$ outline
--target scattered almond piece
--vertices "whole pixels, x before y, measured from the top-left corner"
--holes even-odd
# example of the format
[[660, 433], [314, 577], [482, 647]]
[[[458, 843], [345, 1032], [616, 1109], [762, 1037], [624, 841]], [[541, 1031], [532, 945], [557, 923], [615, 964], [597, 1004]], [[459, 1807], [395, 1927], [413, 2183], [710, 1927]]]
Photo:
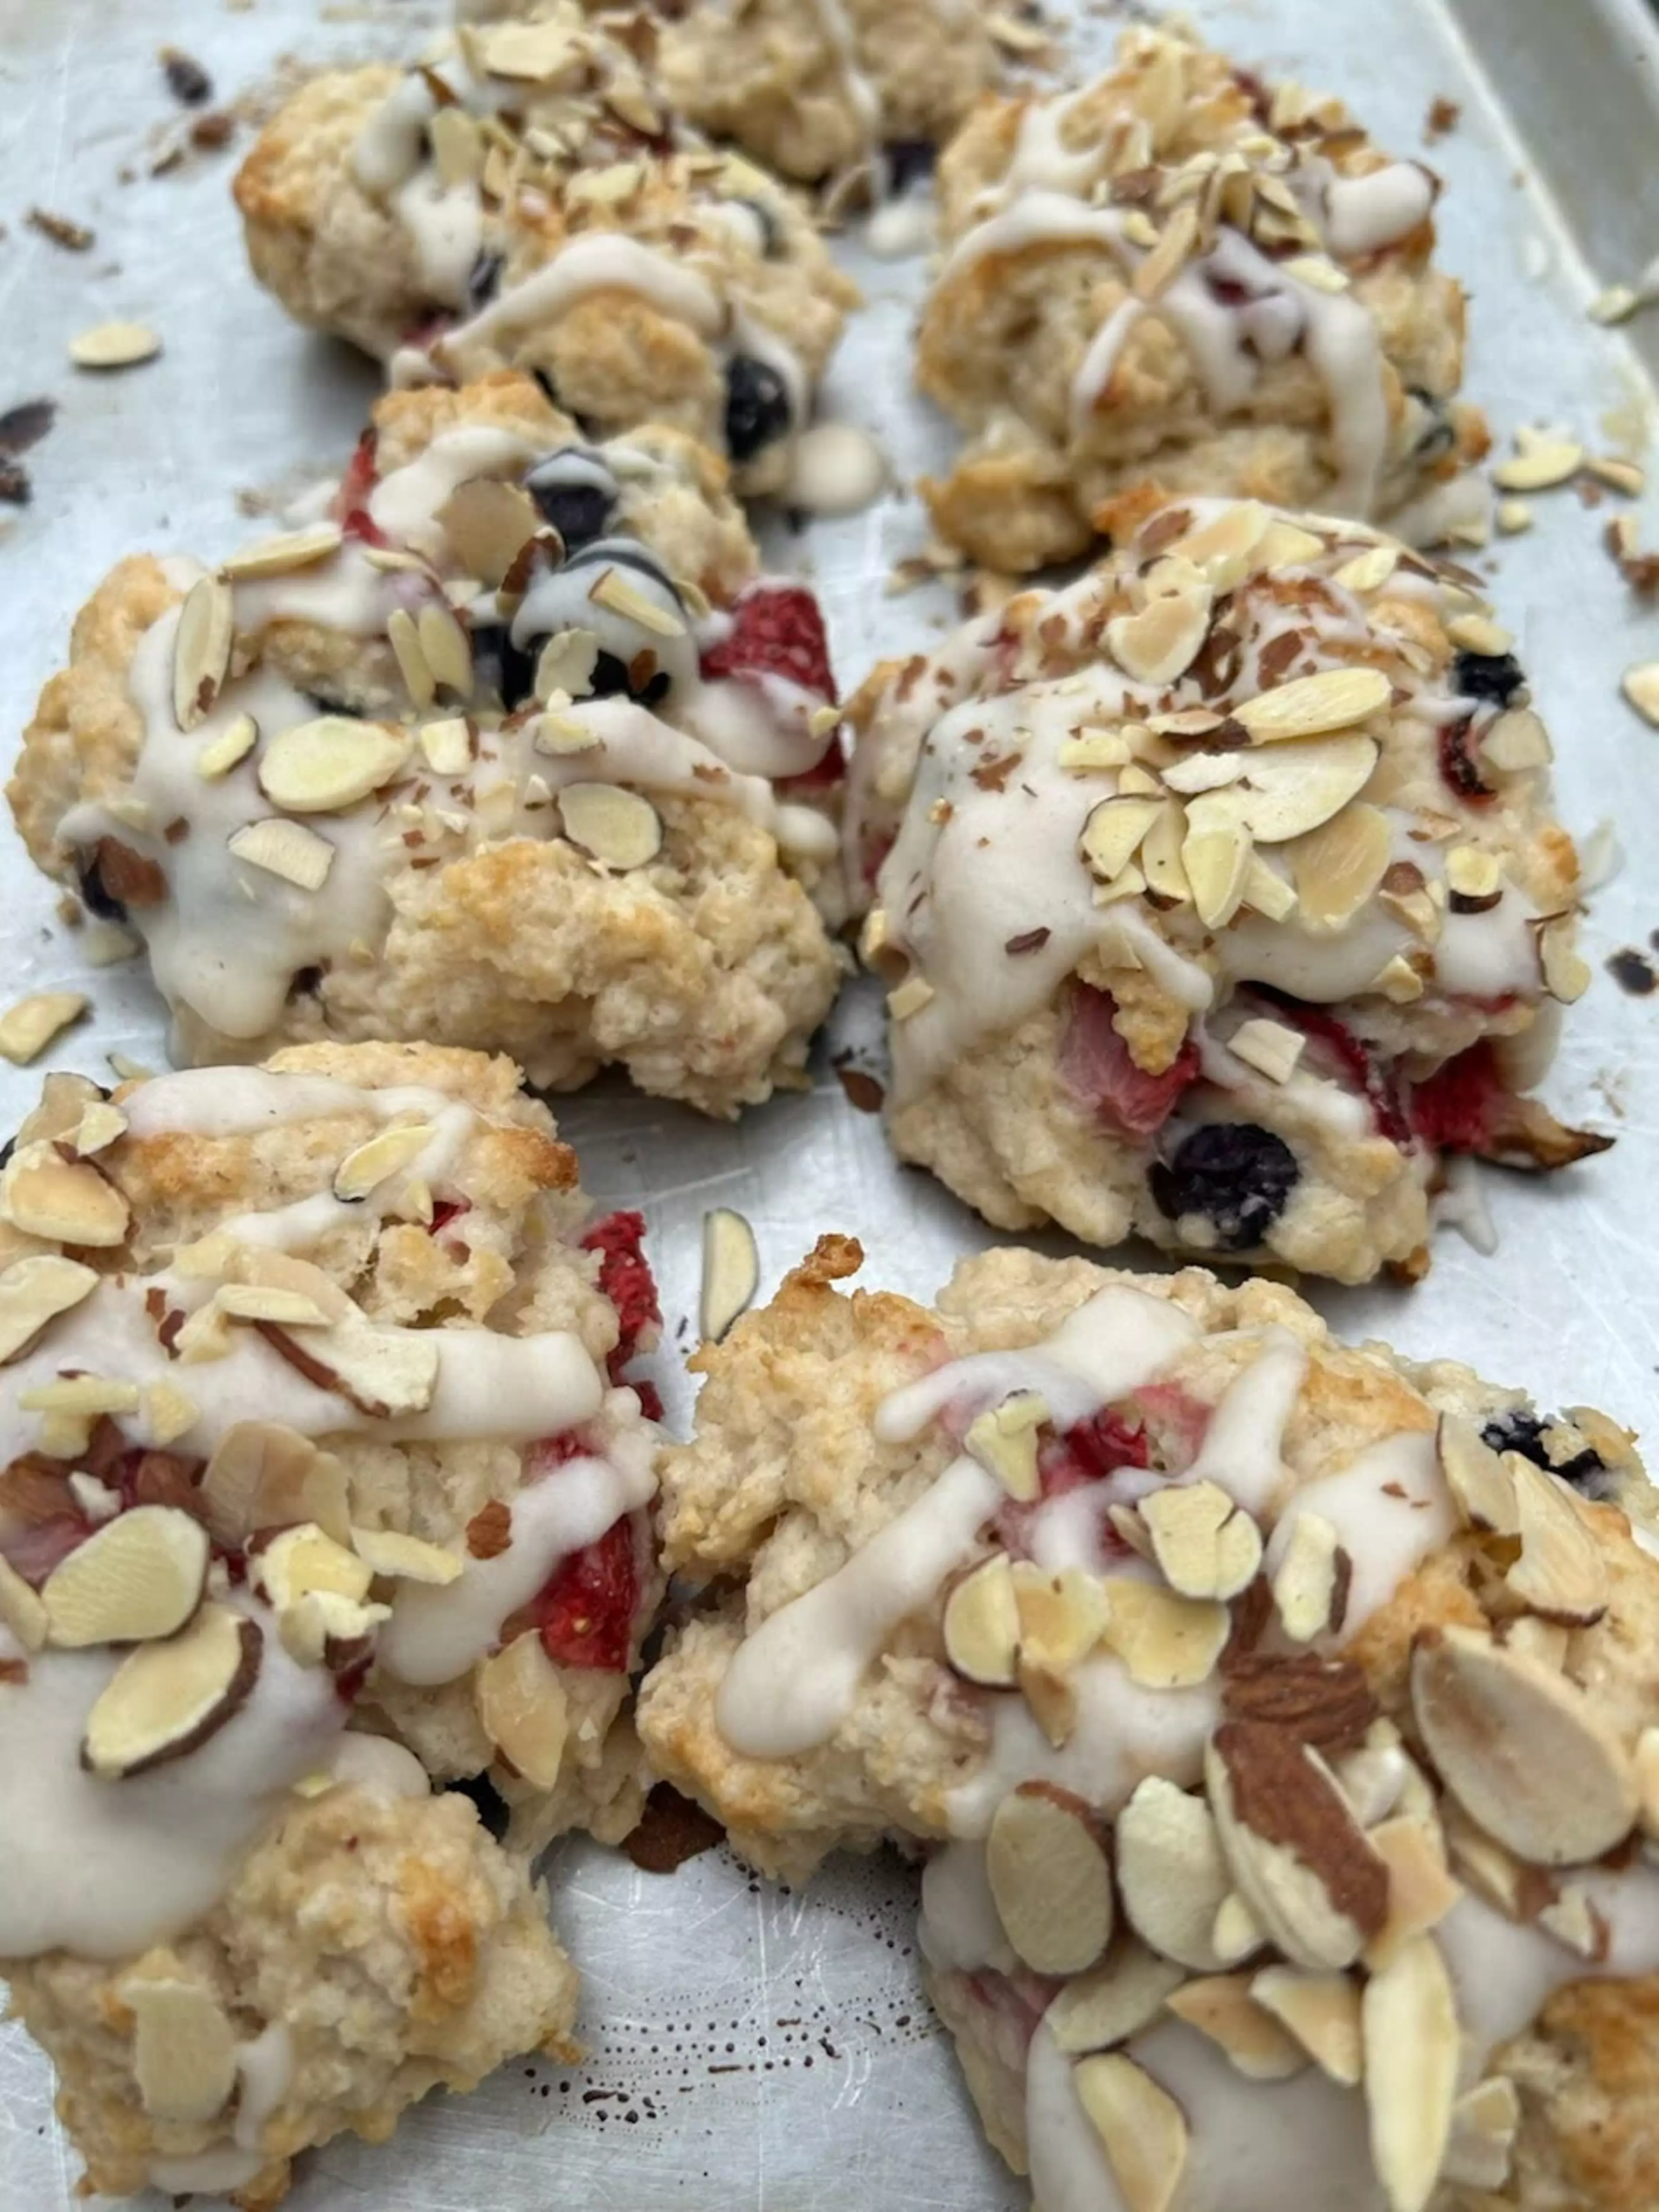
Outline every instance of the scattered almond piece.
[[1279, 2020], [1328, 2077], [1346, 2087], [1358, 2086], [1363, 2072], [1360, 1990], [1352, 1978], [1337, 1972], [1317, 1972], [1276, 1965], [1257, 1972], [1249, 1984], [1255, 2002]]
[[1584, 460], [1584, 448], [1577, 441], [1524, 425], [1515, 432], [1516, 457], [1502, 462], [1492, 470], [1492, 480], [1500, 490], [1516, 493], [1535, 492], [1560, 486], [1577, 473]]
[[946, 1600], [941, 1621], [946, 1659], [964, 1679], [987, 1687], [1012, 1687], [1017, 1679], [1020, 1622], [1008, 1555], [998, 1551], [956, 1583]]
[[1188, 2124], [1180, 2106], [1149, 2074], [1126, 2056], [1108, 2052], [1079, 2060], [1073, 2076], [1079, 2100], [1100, 2138], [1127, 2212], [1170, 2212], [1186, 2166], [1188, 2142]]
[[79, 993], [54, 992], [33, 994], [17, 1001], [0, 1017], [0, 1055], [17, 1065], [29, 1064], [61, 1032], [80, 1018], [87, 1011], [90, 1001]]
[[1214, 2042], [1241, 2075], [1255, 2081], [1284, 2080], [1303, 2070], [1309, 2062], [1305, 2050], [1251, 1994], [1252, 1978], [1247, 1972], [1212, 1976], [1190, 1981], [1167, 1999], [1167, 2009]]
[[551, 1790], [558, 1779], [568, 1731], [567, 1698], [557, 1671], [544, 1650], [539, 1633], [532, 1628], [477, 1666], [473, 1680], [477, 1709], [487, 1736], [517, 1772], [538, 1790]]
[[92, 1774], [112, 1778], [141, 1772], [193, 1749], [218, 1730], [246, 1701], [259, 1673], [264, 1642], [253, 1620], [216, 1603], [208, 1603], [185, 1633], [141, 1645], [124, 1660], [88, 1712], [82, 1752], [82, 1762]]
[[1621, 688], [1626, 697], [1650, 724], [1659, 727], [1659, 659], [1633, 665], [1626, 669], [1621, 679]]
[[1083, 1801], [1050, 1784], [1030, 1781], [1004, 1796], [991, 1820], [986, 1847], [987, 1875], [1005, 1934], [1018, 1958], [1035, 1972], [1058, 1975], [1082, 1972], [1098, 1960], [1113, 1931], [1114, 1907], [1110, 1869], [1093, 1816]]
[[1361, 2002], [1365, 2087], [1373, 2160], [1391, 2212], [1425, 2212], [1439, 2176], [1449, 2139], [1461, 2051], [1461, 2039], [1449, 1976], [1431, 1937], [1421, 1936], [1406, 1946], [1386, 1968], [1368, 1979]]
[[237, 2079], [237, 2041], [234, 2028], [210, 1992], [198, 1983], [133, 1973], [122, 1984], [119, 1995], [134, 2016], [133, 2069], [143, 2110], [154, 2120], [177, 2124], [201, 2124], [213, 2118], [228, 2102]]
[[76, 368], [99, 371], [114, 370], [138, 365], [157, 356], [161, 350], [161, 339], [146, 325], [136, 322], [112, 321], [89, 327], [70, 340], [69, 356]]
[[1124, 2042], [1153, 2021], [1184, 1978], [1182, 1967], [1153, 1952], [1131, 1933], [1120, 1932], [1098, 1965], [1067, 1980], [1048, 2007], [1044, 2021], [1060, 2048], [1070, 2055], [1085, 2055]]
[[1229, 1893], [1230, 1881], [1213, 1818], [1203, 1798], [1182, 1791], [1164, 1778], [1152, 1775], [1139, 1784], [1118, 1817], [1115, 1835], [1117, 1881], [1124, 1913], [1135, 1930], [1153, 1950], [1200, 1972], [1214, 1972], [1224, 1964], [1213, 1938], [1218, 1915]]
[[744, 1216], [732, 1209], [715, 1207], [704, 1215], [700, 1303], [700, 1327], [704, 1341], [720, 1343], [752, 1302], [759, 1282], [759, 1255], [752, 1228]]

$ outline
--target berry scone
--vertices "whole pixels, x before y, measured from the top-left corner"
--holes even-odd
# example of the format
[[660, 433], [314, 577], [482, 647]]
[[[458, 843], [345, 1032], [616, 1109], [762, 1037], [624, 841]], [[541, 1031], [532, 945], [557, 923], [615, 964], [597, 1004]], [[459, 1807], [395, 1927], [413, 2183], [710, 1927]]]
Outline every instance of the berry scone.
[[681, 428], [728, 456], [745, 495], [776, 490], [855, 290], [835, 267], [805, 210], [773, 179], [680, 129], [648, 76], [653, 24], [640, 15], [632, 46], [562, 0], [530, 21], [459, 28], [456, 51], [404, 74], [378, 67], [317, 76], [267, 126], [235, 180], [255, 274], [302, 322], [340, 334], [392, 366], [394, 380], [461, 380], [507, 366], [535, 372], [560, 404], [596, 437], [652, 422]]
[[136, 556], [116, 568], [76, 621], [70, 665], [45, 688], [9, 796], [33, 857], [143, 937], [182, 1060], [258, 1060], [283, 1042], [395, 1037], [509, 1051], [538, 1085], [569, 1089], [614, 1061], [643, 1087], [723, 1115], [796, 1080], [842, 963], [808, 890], [836, 890], [836, 718], [820, 615], [806, 589], [753, 578], [754, 550], [714, 456], [672, 429], [587, 446], [528, 379], [506, 372], [457, 392], [434, 387], [386, 397], [323, 524], [250, 546], [216, 572], [184, 559]]
[[1522, 1168], [1555, 1169], [1611, 1141], [1563, 1127], [1528, 1091], [1553, 1054], [1559, 1012], [1589, 980], [1573, 945], [1579, 874], [1571, 841], [1548, 813], [1548, 742], [1515, 657], [1464, 569], [1431, 562], [1365, 526], [1285, 514], [1253, 501], [1185, 501], [1158, 510], [1073, 586], [1021, 593], [927, 654], [879, 667], [853, 702], [852, 865], [874, 892], [863, 949], [889, 981], [891, 1141], [1004, 1229], [1055, 1223], [1100, 1246], [1137, 1233], [1178, 1252], [1275, 1260], [1350, 1282], [1422, 1268], [1446, 1153], [1468, 1152]]
[[697, 0], [663, 25], [659, 56], [661, 82], [676, 110], [695, 125], [733, 141], [785, 176], [811, 183], [868, 164], [879, 184], [886, 148], [937, 143], [952, 132], [996, 76], [996, 60], [981, 1], [978, 0]]
[[102, 1091], [80, 1076], [52, 1075], [0, 1174], [0, 1974], [62, 2076], [61, 2111], [96, 2190], [236, 2190], [248, 2208], [275, 2202], [295, 2154], [348, 2127], [375, 2141], [433, 2085], [467, 2088], [509, 2054], [569, 2045], [576, 1976], [549, 1929], [530, 1854], [563, 1826], [625, 1832], [641, 1803], [641, 1759], [625, 1708], [630, 1669], [662, 1588], [649, 1522], [658, 1430], [622, 1371], [656, 1316], [635, 1216], [587, 1223], [574, 1157], [507, 1060], [422, 1046], [297, 1047], [263, 1067], [193, 1070]]
[[1648, 2054], [1659, 1978], [1659, 1592], [1654, 1495], [1624, 1430], [1587, 1408], [1550, 1419], [1451, 1362], [1411, 1366], [1381, 1345], [1346, 1348], [1289, 1289], [1259, 1279], [1231, 1291], [1200, 1270], [1146, 1279], [1006, 1249], [963, 1261], [935, 1309], [834, 1286], [861, 1258], [851, 1239], [827, 1237], [771, 1304], [703, 1352], [696, 1438], [661, 1462], [667, 1559], [711, 1587], [707, 1610], [679, 1629], [641, 1692], [641, 1734], [662, 1771], [709, 1805], [759, 1867], [799, 1881], [830, 1848], [892, 1836], [927, 1847], [920, 1935], [930, 1984], [993, 2142], [1051, 2212], [1274, 2212], [1292, 2203], [1359, 2212], [1624, 2212], [1650, 2199], [1659, 2097]]
[[1234, 494], [1366, 517], [1422, 501], [1419, 527], [1426, 529], [1435, 492], [1486, 449], [1480, 412], [1455, 400], [1462, 368], [1463, 293], [1431, 260], [1437, 179], [1420, 163], [1383, 156], [1337, 102], [1288, 82], [1272, 88], [1181, 33], [1137, 27], [1123, 33], [1116, 67], [1104, 77], [1063, 94], [1026, 94], [981, 101], [939, 164], [940, 225], [947, 255], [923, 313], [917, 380], [971, 438], [949, 477], [923, 486], [938, 528], [977, 562], [1013, 574], [1076, 555], [1113, 528], [1112, 501], [1152, 483], [1169, 492]]

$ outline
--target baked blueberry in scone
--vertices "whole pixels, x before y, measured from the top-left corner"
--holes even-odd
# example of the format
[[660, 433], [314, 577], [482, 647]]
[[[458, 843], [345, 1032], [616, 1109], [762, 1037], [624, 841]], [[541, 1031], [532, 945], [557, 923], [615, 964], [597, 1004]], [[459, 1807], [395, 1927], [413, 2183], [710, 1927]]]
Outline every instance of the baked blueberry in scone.
[[978, 562], [1014, 574], [1081, 553], [1112, 528], [1111, 502], [1152, 485], [1171, 494], [1234, 495], [1357, 516], [1391, 515], [1425, 501], [1407, 535], [1429, 528], [1437, 490], [1486, 449], [1480, 411], [1461, 399], [1464, 308], [1462, 289], [1432, 261], [1437, 179], [1424, 164], [1384, 155], [1338, 101], [1290, 82], [1269, 86], [1182, 31], [1136, 27], [1122, 33], [1115, 65], [1100, 78], [1055, 94], [1029, 90], [981, 100], [939, 162], [939, 196], [945, 260], [926, 306], [919, 341], [918, 381], [970, 440], [948, 477], [924, 486], [937, 527]]
[[836, 710], [821, 617], [806, 588], [756, 577], [754, 550], [716, 457], [678, 430], [647, 428], [595, 446], [525, 377], [503, 372], [455, 392], [433, 387], [386, 397], [322, 524], [248, 547], [217, 570], [180, 557], [134, 556], [115, 568], [77, 620], [70, 665], [44, 691], [9, 794], [33, 857], [142, 936], [184, 1060], [257, 1060], [285, 1042], [395, 1038], [509, 1051], [538, 1085], [569, 1089], [614, 1062], [642, 1087], [725, 1115], [799, 1078], [810, 1038], [832, 1000], [842, 963], [810, 891], [837, 917]]
[[0, 1176], [0, 1965], [17, 2011], [58, 2069], [61, 2115], [96, 2191], [234, 2191], [248, 2209], [276, 2203], [298, 2153], [348, 2128], [376, 2141], [432, 2086], [468, 2089], [505, 2057], [541, 2047], [571, 2056], [577, 1975], [550, 1931], [530, 1860], [551, 1835], [574, 1824], [615, 1838], [637, 1818], [645, 1777], [627, 1705], [630, 1674], [663, 1587], [650, 1522], [659, 1431], [624, 1370], [655, 1337], [656, 1304], [633, 1214], [590, 1220], [572, 1154], [505, 1059], [385, 1043], [292, 1048], [265, 1066], [192, 1070], [102, 1091], [81, 1076], [51, 1075]]
[[892, 1838], [926, 1853], [920, 1938], [930, 1987], [993, 2144], [1031, 2181], [1041, 2212], [1277, 2212], [1294, 2203], [1361, 2212], [1621, 2212], [1646, 2200], [1659, 2111], [1647, 2031], [1659, 1998], [1659, 1571], [1654, 1494], [1625, 1431], [1587, 1407], [1550, 1417], [1450, 1361], [1409, 1364], [1380, 1344], [1346, 1347], [1289, 1289], [1258, 1279], [1231, 1290], [1201, 1270], [1144, 1278], [1006, 1249], [963, 1261], [935, 1305], [835, 1287], [861, 1260], [850, 1238], [827, 1237], [769, 1305], [704, 1349], [695, 1437], [661, 1462], [666, 1562], [707, 1589], [642, 1687], [641, 1733], [657, 1766], [710, 1808], [757, 1867], [798, 1882], [832, 1849]]
[[900, 1156], [926, 1164], [1000, 1228], [1054, 1223], [1100, 1246], [1137, 1234], [1182, 1253], [1280, 1261], [1349, 1282], [1421, 1269], [1448, 1156], [1465, 1152], [1523, 1169], [1554, 1170], [1611, 1141], [1562, 1127], [1529, 1092], [1553, 1057], [1559, 1012], [1589, 981], [1574, 944], [1579, 874], [1572, 842], [1549, 811], [1549, 744], [1511, 647], [1468, 570], [1424, 558], [1370, 527], [1236, 501], [1188, 500], [1113, 510], [1121, 548], [1063, 590], [1026, 590], [928, 653], [880, 666], [855, 697], [850, 862], [871, 904], [863, 949], [890, 985], [889, 1128]]

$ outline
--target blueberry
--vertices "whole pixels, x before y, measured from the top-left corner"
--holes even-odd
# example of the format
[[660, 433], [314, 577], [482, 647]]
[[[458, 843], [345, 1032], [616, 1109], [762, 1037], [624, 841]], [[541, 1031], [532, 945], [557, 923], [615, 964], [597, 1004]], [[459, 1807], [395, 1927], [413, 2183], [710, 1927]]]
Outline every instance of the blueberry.
[[504, 257], [500, 253], [483, 250], [477, 255], [468, 275], [466, 287], [466, 304], [469, 313], [477, 314], [495, 296], [504, 264]]
[[1457, 654], [1453, 669], [1454, 687], [1459, 696], [1492, 703], [1501, 708], [1507, 708], [1526, 683], [1524, 673], [1516, 659], [1510, 653], [1481, 654], [1462, 650]]
[[732, 459], [740, 464], [750, 459], [764, 447], [787, 434], [791, 423], [791, 408], [785, 380], [774, 367], [749, 355], [736, 355], [727, 362], [725, 427], [727, 447]]
[[485, 1772], [447, 1785], [447, 1791], [466, 1797], [475, 1806], [482, 1826], [491, 1837], [499, 1842], [505, 1833], [510, 1820], [511, 1809]]
[[1203, 1215], [1214, 1225], [1221, 1249], [1239, 1250], [1259, 1244], [1287, 1202], [1299, 1174], [1295, 1155], [1279, 1136], [1256, 1125], [1219, 1122], [1200, 1126], [1183, 1139], [1170, 1163], [1153, 1165], [1149, 1185], [1158, 1210], [1173, 1221], [1189, 1212]]
[[102, 919], [118, 923], [125, 921], [127, 910], [125, 905], [110, 893], [104, 884], [95, 856], [78, 872], [78, 888], [82, 902], [92, 914]]
[[291, 978], [289, 994], [290, 999], [300, 996], [314, 996], [319, 993], [325, 973], [325, 968], [319, 965], [311, 965], [295, 972]]
[[672, 688], [672, 678], [668, 671], [654, 666], [652, 673], [637, 690], [633, 687], [628, 665], [614, 654], [601, 649], [596, 656], [592, 679], [592, 696], [626, 696], [647, 707], [655, 707]]
[[1418, 459], [1437, 458], [1449, 451], [1455, 443], [1456, 434], [1446, 402], [1424, 387], [1408, 387], [1408, 396], [1417, 403], [1427, 417], [1426, 426], [1418, 439], [1413, 452]]
[[[617, 497], [614, 483], [595, 483], [588, 477], [571, 474], [562, 453], [537, 465], [526, 477], [524, 483], [543, 518], [557, 532], [568, 553], [601, 538], [615, 510]], [[592, 465], [595, 473], [603, 472], [603, 464], [595, 461]], [[576, 449], [569, 449], [579, 459], [586, 460]]]
[[1594, 1498], [1599, 1492], [1599, 1478], [1607, 1474], [1606, 1463], [1597, 1451], [1589, 1446], [1560, 1463], [1551, 1457], [1546, 1439], [1553, 1425], [1528, 1409], [1515, 1409], [1493, 1419], [1482, 1428], [1482, 1438], [1491, 1449], [1499, 1452], [1516, 1452], [1545, 1471], [1552, 1473]]
[[15, 1150], [17, 1139], [15, 1135], [0, 1145], [0, 1170], [3, 1170], [11, 1159]]
[[659, 561], [646, 547], [634, 540], [613, 538], [593, 542], [574, 551], [564, 565], [568, 571], [595, 565], [629, 567], [665, 589], [678, 605], [682, 605], [678, 590]]
[[474, 627], [470, 635], [476, 681], [483, 690], [495, 691], [507, 711], [512, 711], [534, 695], [535, 655], [514, 645], [507, 624], [490, 624]]

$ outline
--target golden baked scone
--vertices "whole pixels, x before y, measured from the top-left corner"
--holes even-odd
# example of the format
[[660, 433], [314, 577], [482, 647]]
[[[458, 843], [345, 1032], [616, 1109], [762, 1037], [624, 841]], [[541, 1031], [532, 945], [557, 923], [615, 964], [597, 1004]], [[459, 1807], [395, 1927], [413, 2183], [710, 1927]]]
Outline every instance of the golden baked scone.
[[1481, 415], [1456, 398], [1462, 369], [1464, 295], [1431, 261], [1437, 179], [1420, 162], [1389, 160], [1337, 101], [1288, 82], [1271, 88], [1182, 31], [1136, 27], [1123, 33], [1113, 70], [1073, 90], [985, 98], [941, 158], [939, 191], [946, 259], [923, 313], [917, 380], [970, 437], [950, 477], [923, 486], [937, 527], [977, 562], [1016, 574], [1080, 553], [1114, 526], [1109, 505], [1127, 492], [1234, 494], [1366, 518], [1425, 501], [1410, 534], [1431, 527], [1434, 492], [1486, 450]]
[[641, 1086], [726, 1116], [797, 1079], [842, 966], [808, 890], [836, 887], [836, 718], [820, 615], [804, 586], [753, 581], [754, 550], [715, 457], [677, 431], [650, 428], [592, 447], [526, 377], [503, 372], [455, 392], [434, 387], [386, 396], [322, 525], [247, 548], [216, 573], [183, 558], [136, 556], [115, 568], [76, 620], [70, 666], [46, 686], [8, 794], [33, 858], [143, 936], [183, 1060], [258, 1060], [284, 1042], [394, 1037], [511, 1052], [538, 1085], [570, 1089], [617, 1062]]
[[703, 1351], [695, 1439], [661, 1462], [666, 1559], [708, 1590], [642, 1686], [639, 1725], [656, 1765], [715, 1813], [759, 1868], [801, 1881], [830, 1849], [892, 1837], [927, 1851], [920, 1936], [931, 1987], [994, 2144], [1032, 2181], [1041, 2212], [1279, 2212], [1292, 2203], [1366, 2212], [1625, 2212], [1646, 2200], [1658, 2103], [1648, 2044], [1659, 1996], [1659, 1504], [1624, 1430], [1586, 1407], [1549, 1418], [1454, 1363], [1407, 1364], [1382, 1345], [1345, 1347], [1289, 1289], [1259, 1279], [1230, 1290], [1200, 1270], [1145, 1279], [1008, 1249], [964, 1260], [935, 1306], [835, 1287], [862, 1258], [851, 1239], [828, 1237], [771, 1304]]
[[456, 41], [407, 74], [375, 67], [319, 76], [287, 102], [262, 133], [235, 180], [254, 273], [301, 322], [340, 334], [390, 365], [394, 380], [462, 380], [506, 366], [536, 372], [559, 404], [599, 437], [647, 422], [675, 426], [728, 456], [745, 495], [777, 489], [855, 290], [831, 262], [807, 212], [773, 179], [681, 127], [653, 80], [655, 24], [643, 13], [608, 27], [566, 0], [553, 0], [527, 21], [459, 27]]
[[1467, 569], [1425, 559], [1371, 528], [1241, 501], [1188, 500], [1115, 514], [1121, 549], [1061, 591], [1026, 590], [927, 653], [879, 666], [855, 697], [848, 849], [870, 910], [863, 950], [890, 984], [892, 1141], [1003, 1229], [1055, 1223], [1100, 1246], [1137, 1234], [1186, 1254], [1266, 1256], [1348, 1282], [1423, 1267], [1447, 1155], [1463, 1152], [1534, 1170], [1566, 1165], [1611, 1140], [1563, 1127], [1528, 1091], [1553, 1056], [1559, 1009], [1589, 981], [1574, 945], [1579, 875], [1572, 842], [1550, 813], [1549, 745], [1510, 646]]
[[[576, 1984], [528, 1871], [535, 1850], [573, 1823], [615, 1838], [638, 1817], [644, 1776], [627, 1708], [630, 1674], [663, 1588], [649, 1519], [659, 1431], [624, 1370], [658, 1320], [636, 1214], [588, 1221], [574, 1157], [507, 1060], [386, 1043], [294, 1048], [263, 1068], [197, 1069], [101, 1090], [82, 1076], [50, 1075], [0, 1174], [0, 1974], [62, 2076], [62, 2115], [99, 2191], [234, 2189], [250, 2208], [281, 2196], [293, 2155], [346, 2128], [377, 2140], [434, 2084], [467, 2089], [507, 2055], [569, 2045]], [[478, 1796], [505, 1836], [493, 1841], [468, 1796]]]

